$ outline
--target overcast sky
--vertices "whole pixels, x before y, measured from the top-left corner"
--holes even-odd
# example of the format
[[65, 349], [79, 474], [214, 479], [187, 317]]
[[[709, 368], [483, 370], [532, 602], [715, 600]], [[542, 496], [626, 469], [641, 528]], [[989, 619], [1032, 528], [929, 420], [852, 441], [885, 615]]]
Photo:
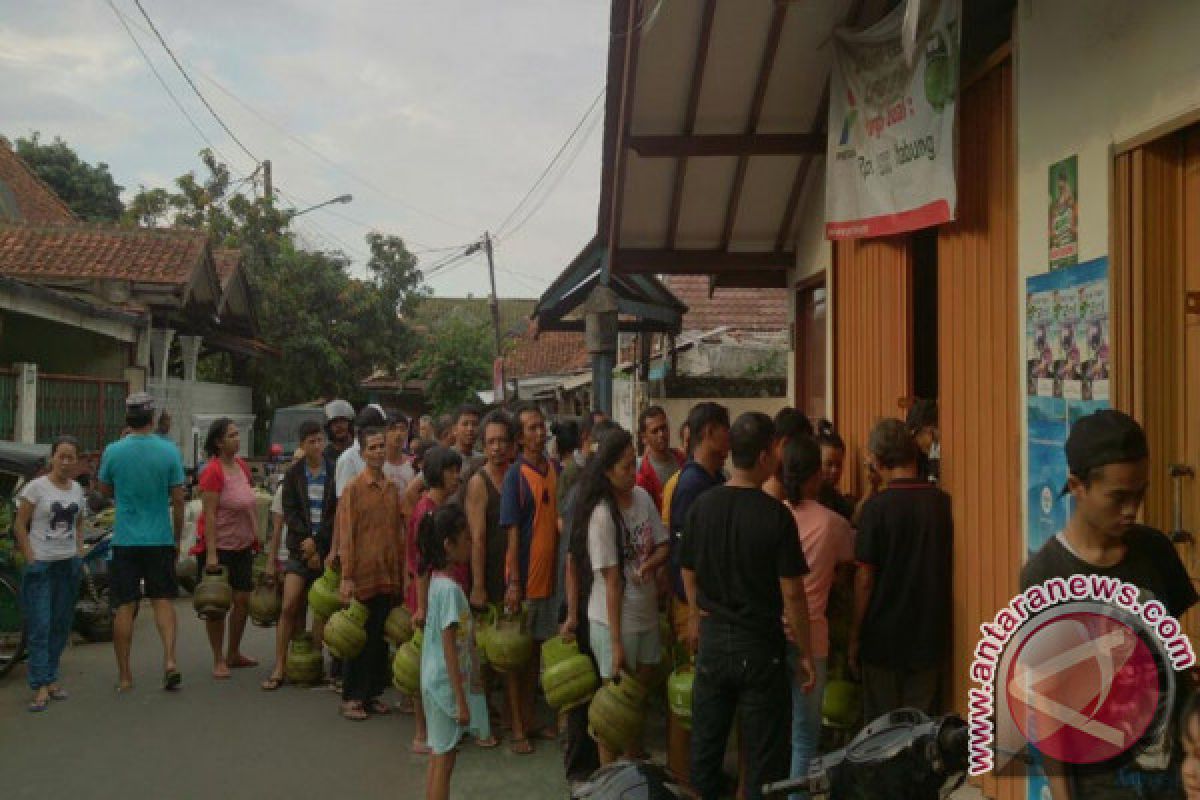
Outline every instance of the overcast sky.
[[[353, 193], [353, 203], [307, 213], [295, 221], [306, 243], [359, 255], [366, 250], [362, 235], [371, 229], [402, 235], [413, 250], [461, 244], [502, 223], [603, 88], [609, 4], [603, 0], [233, 0], [142, 0], [142, 4], [211, 104], [256, 158], [273, 161], [275, 182], [287, 205], [309, 206], [343, 193]], [[168, 186], [175, 176], [200, 167], [197, 154], [205, 144], [158, 83], [105, 0], [0, 1], [0, 132], [12, 139], [40, 130], [44, 137], [62, 136], [87, 162], [105, 161], [129, 197], [139, 185]], [[584, 126], [590, 133], [568, 171], [552, 173], [553, 192], [526, 224], [497, 247], [498, 285], [501, 296], [537, 296], [596, 231], [602, 102]], [[148, 30], [133, 0], [113, 0], [171, 88], [238, 177], [251, 172], [254, 164], [208, 114]], [[486, 270], [479, 256], [429, 281], [438, 295], [486, 294]], [[421, 254], [426, 269], [444, 253]]]

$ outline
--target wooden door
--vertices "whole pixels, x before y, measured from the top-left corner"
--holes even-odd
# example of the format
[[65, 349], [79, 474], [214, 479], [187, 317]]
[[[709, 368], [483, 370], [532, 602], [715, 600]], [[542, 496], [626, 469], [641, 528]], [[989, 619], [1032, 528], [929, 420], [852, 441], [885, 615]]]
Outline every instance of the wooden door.
[[832, 297], [834, 320], [834, 422], [848, 446], [843, 489], [857, 495], [866, 490], [862, 467], [863, 453], [871, 427], [881, 416], [904, 416], [904, 405], [912, 395], [912, 249], [909, 237], [892, 237], [888, 239], [835, 241], [832, 277]]
[[[1172, 479], [1182, 482], [1182, 526], [1200, 540], [1200, 481], [1196, 476], [1200, 471], [1200, 128], [1191, 128], [1184, 134], [1183, 217], [1184, 250], [1182, 284], [1182, 356], [1180, 382], [1183, 388], [1180, 447], [1178, 453], [1178, 464], [1191, 471]], [[1197, 546], [1193, 546], [1193, 559], [1197, 554]]]

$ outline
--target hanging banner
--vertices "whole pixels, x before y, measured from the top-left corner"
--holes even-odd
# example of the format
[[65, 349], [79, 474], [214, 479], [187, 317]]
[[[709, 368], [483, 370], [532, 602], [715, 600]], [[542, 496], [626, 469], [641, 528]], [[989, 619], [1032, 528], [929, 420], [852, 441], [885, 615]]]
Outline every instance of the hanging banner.
[[902, 30], [906, 5], [900, 4], [877, 24], [862, 32], [838, 31], [834, 33], [834, 57], [831, 75], [827, 149], [826, 236], [830, 239], [849, 239], [891, 235], [944, 223], [954, 219], [956, 207], [955, 159], [955, 116], [959, 74], [961, 0], [925, 0], [921, 5], [917, 34], [917, 56], [910, 65], [905, 59]]
[[[1026, 409], [1028, 428], [1026, 495], [1028, 519], [1025, 546], [1026, 560], [1065, 527], [1071, 513], [1071, 496], [1061, 494], [1069, 476], [1064, 446], [1071, 426], [1080, 418], [1109, 405], [1109, 381], [1111, 372], [1108, 258], [1102, 258], [1027, 278], [1026, 294]], [[1027, 786], [1027, 800], [1041, 800], [1046, 778], [1037, 770], [1031, 769]]]

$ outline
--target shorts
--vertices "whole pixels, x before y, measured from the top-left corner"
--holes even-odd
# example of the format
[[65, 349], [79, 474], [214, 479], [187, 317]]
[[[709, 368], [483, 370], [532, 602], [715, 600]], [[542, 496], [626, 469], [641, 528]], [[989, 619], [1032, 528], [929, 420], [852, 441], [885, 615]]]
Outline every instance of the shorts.
[[[240, 550], [217, 550], [219, 565], [225, 567], [228, 572], [228, 580], [232, 589], [238, 592], [250, 592], [254, 590], [253, 570], [254, 554], [251, 548]], [[203, 576], [207, 559], [206, 554], [202, 553], [196, 556], [199, 576]]]
[[[657, 626], [646, 631], [638, 632], [622, 632], [622, 642], [625, 652], [626, 663], [624, 667], [632, 672], [640, 665], [656, 665], [662, 660], [662, 645], [660, 632]], [[609, 626], [590, 618], [590, 645], [602, 678], [607, 680], [612, 678], [612, 658], [611, 635]]]
[[321, 570], [308, 567], [306, 564], [299, 560], [287, 559], [282, 562], [281, 574], [296, 574], [304, 579], [306, 588], [310, 587], [315, 581], [322, 574]]
[[558, 630], [559, 622], [559, 608], [556, 598], [547, 598], [531, 599], [527, 601], [527, 627], [534, 641], [543, 642], [555, 636]]
[[143, 596], [154, 599], [173, 598], [178, 597], [178, 587], [176, 577], [176, 547], [172, 545], [158, 546], [113, 546], [109, 577], [112, 603], [117, 607], [138, 602]]

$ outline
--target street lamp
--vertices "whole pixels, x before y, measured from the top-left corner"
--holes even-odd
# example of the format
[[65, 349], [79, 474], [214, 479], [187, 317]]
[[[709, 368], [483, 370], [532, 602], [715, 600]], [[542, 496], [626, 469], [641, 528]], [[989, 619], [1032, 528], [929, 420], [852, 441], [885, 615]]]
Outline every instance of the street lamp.
[[353, 198], [351, 194], [343, 194], [300, 211], [295, 211], [290, 214], [292, 218], [332, 204], [347, 204], [352, 202]]

